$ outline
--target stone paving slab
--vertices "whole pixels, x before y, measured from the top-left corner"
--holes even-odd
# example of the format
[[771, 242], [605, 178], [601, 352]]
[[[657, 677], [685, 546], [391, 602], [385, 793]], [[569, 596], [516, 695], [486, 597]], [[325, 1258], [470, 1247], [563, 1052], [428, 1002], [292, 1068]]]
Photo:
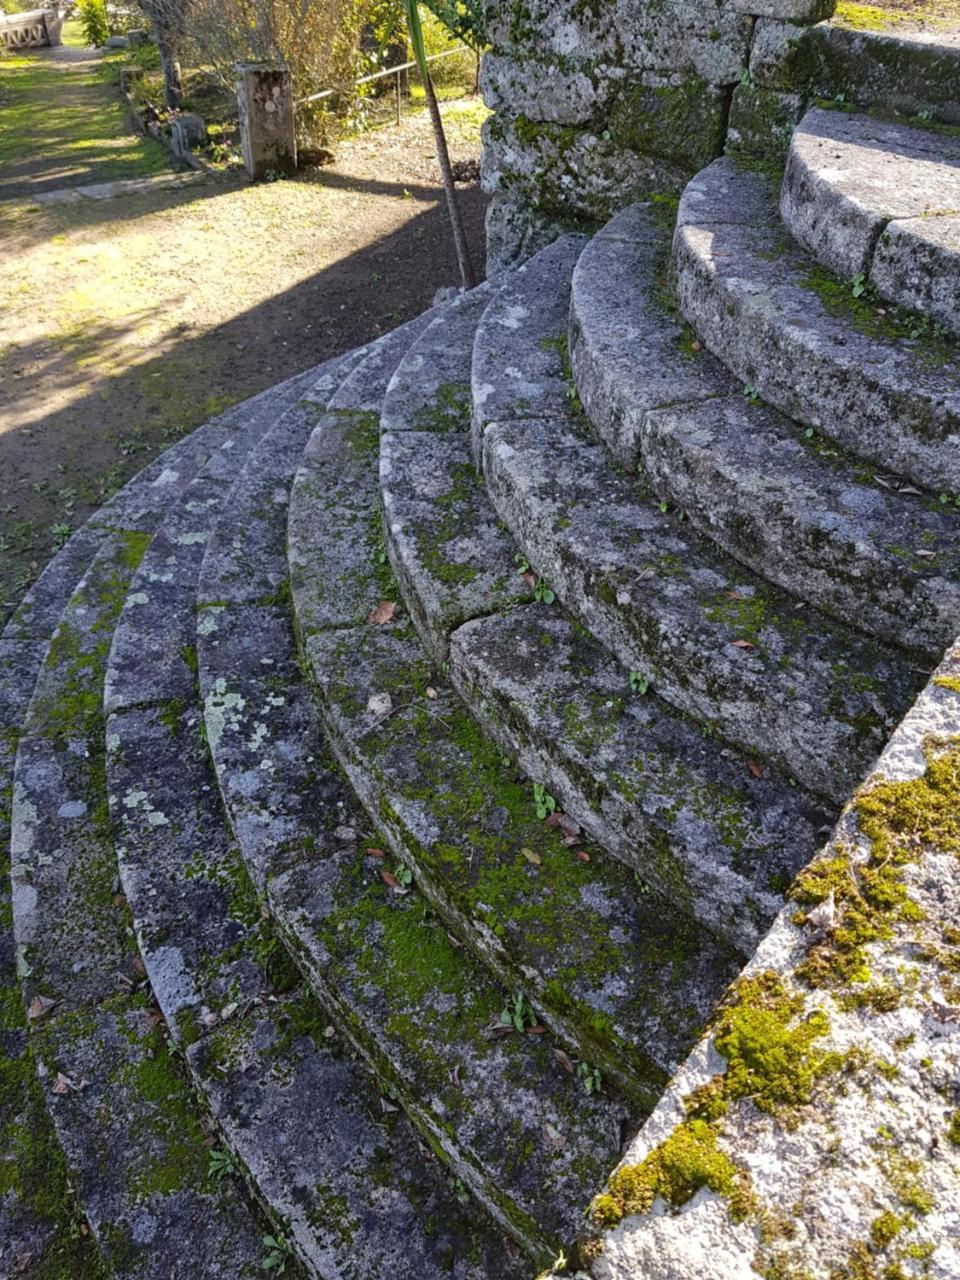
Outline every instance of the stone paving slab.
[[872, 306], [858, 306], [848, 287], [818, 275], [816, 263], [783, 241], [769, 178], [721, 158], [696, 177], [684, 193], [679, 212], [675, 251], [679, 305], [705, 345], [766, 402], [807, 426], [823, 432], [868, 461], [934, 491], [953, 492], [960, 469], [960, 366], [954, 350], [930, 349], [931, 337], [910, 338], [891, 321], [885, 329]]

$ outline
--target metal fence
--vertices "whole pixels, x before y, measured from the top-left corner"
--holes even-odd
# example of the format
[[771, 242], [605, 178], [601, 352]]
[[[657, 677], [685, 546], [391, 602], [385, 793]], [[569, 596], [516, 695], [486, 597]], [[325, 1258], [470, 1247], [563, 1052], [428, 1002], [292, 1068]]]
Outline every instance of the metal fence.
[[[359, 78], [351, 83], [354, 88], [393, 77], [395, 82], [395, 97], [396, 123], [400, 125], [402, 114], [403, 80], [405, 75], [412, 70], [419, 70], [419, 64], [414, 60], [383, 69], [377, 72]], [[343, 90], [335, 88], [329, 88], [297, 100], [295, 104], [298, 108], [323, 101], [335, 96]], [[433, 63], [454, 56], [463, 56], [468, 47], [465, 45], [428, 56], [427, 63]]]

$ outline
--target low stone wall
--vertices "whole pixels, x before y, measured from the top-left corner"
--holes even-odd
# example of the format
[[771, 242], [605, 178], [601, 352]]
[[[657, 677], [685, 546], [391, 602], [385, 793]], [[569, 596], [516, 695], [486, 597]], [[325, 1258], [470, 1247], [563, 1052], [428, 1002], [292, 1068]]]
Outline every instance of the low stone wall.
[[491, 51], [484, 59], [481, 88], [494, 113], [484, 129], [483, 183], [493, 195], [488, 224], [488, 259], [494, 272], [535, 251], [562, 229], [604, 221], [625, 205], [655, 193], [678, 193], [695, 172], [728, 149], [768, 162], [781, 159], [793, 128], [810, 102], [820, 99], [905, 112], [952, 124], [960, 122], [960, 52], [938, 39], [850, 30], [829, 20], [835, 0], [522, 0], [489, 0], [486, 13]]
[[37, 9], [9, 15], [0, 15], [0, 42], [6, 50], [10, 51], [28, 48], [58, 46], [62, 43], [61, 38], [62, 21], [57, 12], [48, 10]]

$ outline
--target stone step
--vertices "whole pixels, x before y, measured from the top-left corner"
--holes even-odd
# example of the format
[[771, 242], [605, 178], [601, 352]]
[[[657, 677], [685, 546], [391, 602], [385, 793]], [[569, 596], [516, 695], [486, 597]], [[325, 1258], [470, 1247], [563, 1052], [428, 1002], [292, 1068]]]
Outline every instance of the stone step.
[[643, 463], [658, 495], [684, 511], [695, 525], [735, 557], [801, 599], [884, 640], [912, 648], [935, 663], [960, 630], [960, 520], [939, 503], [879, 485], [876, 476], [823, 437], [807, 437], [787, 421], [739, 396], [651, 412], [642, 433]]
[[593, 239], [578, 261], [571, 288], [571, 355], [578, 391], [588, 414], [616, 458], [631, 468], [640, 461], [658, 496], [683, 510], [703, 532], [759, 574], [842, 620], [856, 618], [859, 627], [883, 639], [919, 649], [935, 661], [960, 628], [959, 589], [951, 583], [960, 553], [957, 523], [941, 503], [898, 490], [912, 487], [881, 476], [808, 429], [799, 429], [758, 402], [748, 401], [712, 356], [699, 350], [677, 317], [669, 289], [669, 209], [639, 205], [621, 212]]
[[476, 332], [493, 292], [489, 285], [466, 294], [428, 328], [403, 359], [388, 388], [381, 413], [380, 488], [385, 545], [407, 607], [427, 648], [441, 662], [447, 659], [450, 632], [466, 620], [506, 608], [530, 597], [530, 589], [516, 573], [515, 546], [504, 532], [477, 479], [471, 455], [471, 372]]
[[126, 901], [119, 889], [104, 786], [103, 720], [99, 712], [108, 636], [149, 535], [125, 530], [107, 540], [69, 603], [54, 638], [29, 710], [17, 754], [12, 822], [13, 917], [18, 963], [29, 1013], [47, 1013], [31, 1019], [31, 1040], [41, 1084], [79, 1201], [106, 1261], [116, 1275], [159, 1278], [200, 1273], [228, 1277], [254, 1271], [263, 1255], [261, 1226], [232, 1188], [214, 1186], [207, 1173], [206, 1135], [189, 1086], [177, 1061], [168, 1055], [161, 1016], [145, 983]]
[[490, 422], [528, 418], [565, 417], [569, 411], [574, 388], [562, 378], [567, 366], [566, 337], [569, 307], [569, 279], [578, 258], [588, 242], [586, 236], [566, 234], [505, 277], [476, 334], [472, 366], [472, 448], [478, 468], [482, 468], [484, 431]]
[[956, 520], [938, 501], [900, 492], [896, 477], [879, 477], [809, 429], [800, 430], [761, 403], [748, 401], [713, 357], [697, 350], [678, 318], [668, 289], [669, 207], [636, 205], [622, 211], [591, 241], [577, 263], [571, 290], [571, 361], [582, 402], [613, 455], [630, 468], [640, 462], [659, 496], [681, 508], [711, 539], [768, 580], [883, 639], [914, 646], [936, 660], [960, 627], [956, 585], [950, 583], [960, 551]]
[[823, 266], [843, 279], [867, 279], [883, 299], [926, 315], [960, 335], [960, 142], [954, 136], [933, 130], [875, 120], [869, 116], [816, 108], [809, 110], [792, 137], [780, 197], [780, 212], [789, 231]]
[[[223, 508], [232, 514], [236, 495], [222, 464], [214, 477], [206, 473], [186, 495], [183, 518], [173, 515], [151, 544], [117, 626], [111, 661], [107, 772], [123, 887], [133, 912], [139, 945], [160, 1006], [224, 1135], [226, 1145], [313, 1276], [391, 1275], [404, 1250], [419, 1259], [421, 1275], [444, 1274], [451, 1249], [464, 1258], [503, 1251], [471, 1230], [455, 1199], [400, 1117], [384, 1130], [382, 1111], [361, 1070], [328, 1039], [328, 1022], [311, 995], [299, 988], [299, 975], [265, 917], [241, 854], [225, 828], [214, 775], [199, 729], [203, 717], [194, 697], [195, 667], [182, 654], [197, 625], [197, 581], [206, 537]], [[233, 473], [271, 458], [261, 475], [269, 502], [277, 442], [313, 420], [345, 371], [338, 362], [316, 379], [306, 403], [286, 414], [259, 445], [252, 437], [231, 453]], [[388, 1167], [393, 1191], [388, 1212], [372, 1186]], [[145, 652], [158, 676], [137, 689], [135, 677]], [[446, 1228], [434, 1238], [422, 1225], [439, 1215]], [[267, 574], [262, 594], [272, 593]]]
[[876, 306], [854, 297], [852, 284], [837, 280], [787, 240], [778, 217], [773, 182], [763, 173], [740, 169], [726, 157], [705, 168], [687, 187], [680, 205], [674, 251], [680, 309], [703, 342], [751, 392], [800, 423], [820, 431], [879, 468], [902, 475], [924, 488], [954, 496], [960, 471], [960, 367], [955, 346], [913, 329], [909, 320], [878, 314]]
[[[381, 370], [359, 368], [312, 435], [292, 494], [289, 536], [299, 634], [333, 744], [378, 833], [357, 847], [333, 841], [320, 866], [301, 860], [269, 886], [277, 920], [320, 994], [376, 1070], [390, 1080], [412, 1117], [499, 1222], [539, 1259], [570, 1231], [583, 1191], [619, 1144], [619, 1128], [633, 1113], [596, 1085], [601, 1057], [616, 1073], [619, 1056], [602, 1050], [622, 1032], [614, 1020], [628, 1005], [619, 989], [636, 958], [628, 954], [630, 891], [625, 885], [611, 902], [590, 894], [591, 870], [534, 812], [533, 791], [509, 772], [452, 695], [402, 615], [376, 527], [379, 434], [366, 406], [387, 386]], [[521, 994], [530, 1001], [513, 1005], [524, 1025], [537, 1009], [549, 1026], [567, 1027], [565, 1058], [539, 1035], [499, 1036], [501, 1010]], [[632, 1086], [649, 1098], [664, 1074], [646, 1059]], [[445, 930], [470, 943], [504, 982], [505, 992]], [[392, 714], [366, 710], [373, 694], [392, 696]], [[582, 1072], [569, 1073], [582, 1044], [591, 1044]], [[546, 963], [558, 981], [536, 998]], [[525, 974], [510, 960], [517, 950], [531, 959]], [[558, 954], [539, 958], [542, 932]], [[414, 882], [416, 896], [402, 893], [404, 879]], [[603, 988], [613, 1016], [596, 999]], [[591, 932], [593, 955], [584, 945], [583, 930]], [[311, 583], [298, 574], [309, 563]], [[366, 620], [375, 609], [382, 625]], [[348, 394], [358, 407], [347, 413]]]
[[[566, 418], [492, 422], [484, 432], [484, 474], [493, 505], [534, 569], [604, 646], [672, 705], [751, 754], [784, 769], [808, 787], [839, 803], [868, 768], [910, 700], [917, 681], [907, 660], [818, 615], [725, 556], [610, 461], [573, 404]], [[559, 397], [563, 371], [557, 367], [555, 396]]]
[[[632, 696], [627, 672], [569, 623], [557, 606], [514, 607], [534, 594], [515, 563], [515, 544], [504, 534], [470, 463], [465, 414], [441, 432], [414, 430], [419, 423], [434, 421], [445, 400], [432, 380], [417, 388], [415, 371], [425, 363], [420, 346], [436, 342], [435, 354], [458, 380], [470, 364], [473, 333], [480, 319], [473, 308], [472, 325], [436, 321], [403, 362], [412, 371], [400, 404], [394, 398], [397, 374], [386, 397], [383, 421], [391, 424], [380, 440], [380, 487], [386, 543], [405, 604], [427, 649], [441, 663], [450, 655], [451, 681], [485, 731], [522, 765], [529, 778], [544, 784], [593, 839], [746, 955], [782, 901], [777, 890], [808, 860], [829, 811], [813, 806], [781, 780], [752, 778], [744, 760], [724, 760], [694, 726], [657, 699]], [[656, 1061], [670, 1065], [683, 1018], [672, 1027], [662, 1013], [656, 1035], [648, 1038]], [[639, 931], [651, 937], [664, 937], [653, 917], [674, 913], [655, 897], [637, 904]], [[623, 889], [611, 883], [603, 892], [616, 897]], [[696, 814], [688, 801], [696, 793]]]
[[[17, 739], [52, 634], [81, 578], [113, 532], [131, 525], [131, 531], [147, 532], [160, 518], [168, 503], [189, 484], [198, 466], [251, 415], [268, 412], [294, 388], [281, 385], [225, 413], [166, 450], [86, 522], [47, 567], [8, 622], [0, 640], [0, 721], [6, 729], [0, 740], [0, 909], [4, 923], [0, 936], [0, 987], [3, 1009], [0, 1019], [7, 1085], [0, 1103], [0, 1125], [9, 1140], [2, 1158], [12, 1162], [0, 1213], [0, 1271], [16, 1275], [25, 1265], [53, 1265], [54, 1258], [76, 1279], [100, 1276], [100, 1255], [92, 1235], [84, 1237], [70, 1221], [57, 1218], [58, 1206], [69, 1204], [65, 1158], [47, 1106], [64, 1111], [69, 1105], [62, 1094], [52, 1095], [50, 1074], [38, 1081], [20, 998], [13, 932], [8, 922], [11, 905], [9, 893], [10, 810]], [[128, 1086], [118, 1077], [126, 1069], [108, 1018], [103, 1019], [104, 1040], [112, 1045], [106, 1074], [114, 1105]], [[69, 1123], [62, 1113], [58, 1127], [68, 1151], [84, 1149], [82, 1125]], [[136, 1067], [136, 1054], [129, 1050], [127, 1067]], [[142, 1017], [134, 1007], [129, 1016], [132, 1021]], [[90, 1169], [86, 1156], [76, 1166]], [[77, 1190], [92, 1190], [89, 1181]]]

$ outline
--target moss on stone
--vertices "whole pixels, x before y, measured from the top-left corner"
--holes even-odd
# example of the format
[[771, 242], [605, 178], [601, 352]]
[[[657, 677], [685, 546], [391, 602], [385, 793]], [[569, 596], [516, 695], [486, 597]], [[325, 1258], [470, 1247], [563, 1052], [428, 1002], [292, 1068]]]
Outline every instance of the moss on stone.
[[639, 1164], [621, 1166], [610, 1178], [606, 1192], [596, 1197], [591, 1206], [591, 1216], [598, 1225], [611, 1228], [628, 1215], [647, 1213], [658, 1196], [675, 1208], [679, 1208], [703, 1187], [729, 1198], [733, 1218], [740, 1221], [749, 1212], [750, 1196], [746, 1177], [719, 1148], [715, 1129], [704, 1120], [692, 1119], [680, 1125]]

